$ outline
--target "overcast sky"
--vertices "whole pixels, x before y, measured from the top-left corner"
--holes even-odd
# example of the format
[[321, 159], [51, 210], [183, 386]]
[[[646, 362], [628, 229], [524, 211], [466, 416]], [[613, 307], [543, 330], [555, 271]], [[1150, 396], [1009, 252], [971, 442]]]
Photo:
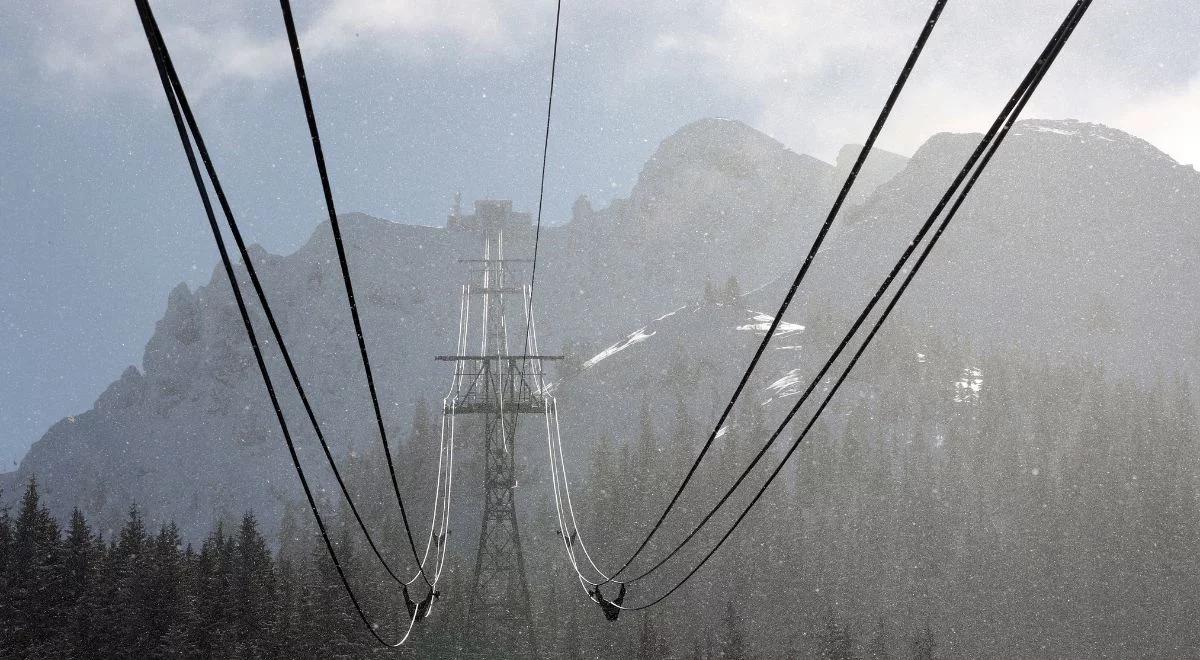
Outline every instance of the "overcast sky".
[[[217, 259], [131, 1], [0, 2], [0, 472], [9, 469], [56, 419], [88, 409], [100, 392], [129, 364], [137, 364], [172, 286], [207, 282]], [[933, 0], [748, 0], [735, 2], [565, 1], [548, 184], [548, 221], [561, 221], [575, 196], [587, 193], [597, 205], [626, 194], [656, 143], [690, 120], [712, 115], [741, 119], [798, 151], [831, 161], [842, 144], [862, 141]], [[452, 195], [509, 197], [528, 210], [536, 195], [554, 8], [550, 0], [433, 0], [300, 2], [294, 6], [339, 209], [421, 224], [441, 224]], [[305, 240], [324, 213], [278, 6], [271, 0], [159, 1], [153, 4], [245, 232], [274, 252], [290, 251]], [[1028, 110], [1027, 116], [1098, 121], [1141, 136], [1186, 164], [1200, 160], [1200, 4], [1192, 0], [1098, 0]], [[932, 133], [984, 128], [1070, 5], [1070, 0], [952, 0], [879, 145], [908, 155]]]

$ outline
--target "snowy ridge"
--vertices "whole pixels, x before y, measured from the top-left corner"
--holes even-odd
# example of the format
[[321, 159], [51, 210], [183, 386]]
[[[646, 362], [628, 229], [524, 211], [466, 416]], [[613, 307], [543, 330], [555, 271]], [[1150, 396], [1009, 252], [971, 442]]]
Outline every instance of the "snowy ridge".
[[626, 339], [611, 346], [602, 351], [582, 364], [582, 370], [590, 369], [600, 362], [618, 353], [635, 344], [643, 342], [657, 333], [654, 331], [646, 332], [647, 328], [643, 327], [627, 336]]
[[1070, 119], [1056, 120], [1028, 119], [1017, 122], [1012, 131], [1012, 136], [1025, 136], [1042, 135], [1055, 138], [1059, 136], [1075, 138], [1080, 142], [1103, 142], [1137, 149], [1153, 159], [1176, 165], [1179, 163], [1146, 141], [1124, 132], [1104, 125]]
[[764, 391], [773, 393], [775, 395], [763, 402], [765, 406], [776, 398], [781, 398], [798, 394], [802, 390], [799, 386], [801, 379], [802, 369], [791, 369], [782, 377], [778, 379], [766, 387]]
[[656, 329], [651, 331], [650, 327], [674, 316], [680, 312], [689, 309], [687, 304], [659, 316], [645, 326], [628, 335], [622, 340], [610, 346], [592, 357], [581, 365], [581, 370], [590, 369], [600, 362], [634, 345], [643, 342], [658, 333]]
[[[774, 317], [764, 313], [747, 310], [752, 315], [750, 319], [751, 323], [738, 326], [736, 330], [743, 331], [750, 331], [765, 334], [769, 329]], [[781, 321], [777, 328], [773, 337], [780, 337], [804, 331], [805, 326], [785, 321]], [[800, 348], [798, 347], [787, 347], [790, 348]]]
[[672, 311], [662, 315], [654, 319], [653, 323], [660, 322], [675, 315], [675, 314], [688, 308], [689, 307], [685, 305], [678, 308]]

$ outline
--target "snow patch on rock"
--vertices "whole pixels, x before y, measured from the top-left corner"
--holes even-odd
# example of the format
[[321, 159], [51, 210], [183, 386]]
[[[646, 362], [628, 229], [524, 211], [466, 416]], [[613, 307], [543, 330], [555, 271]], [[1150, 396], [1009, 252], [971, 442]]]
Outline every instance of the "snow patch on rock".
[[[770, 325], [774, 321], [774, 317], [769, 315], [751, 310], [746, 310], [753, 315], [750, 319], [751, 323], [738, 326], [736, 330], [765, 333], [770, 329]], [[781, 321], [776, 329], [774, 337], [779, 337], [801, 332], [806, 328], [802, 325], [783, 321]]]
[[771, 392], [775, 395], [772, 398], [780, 398], [800, 393], [801, 369], [792, 369], [785, 375], [774, 382], [767, 386], [766, 391]]
[[962, 403], [966, 403], [978, 401], [983, 385], [983, 376], [980, 369], [972, 367], [968, 367], [963, 369], [962, 376], [954, 383], [956, 392], [954, 398], [955, 402]]
[[618, 353], [635, 344], [642, 342], [656, 334], [657, 331], [651, 331], [647, 332], [647, 328], [644, 327], [630, 334], [626, 339], [607, 348], [585, 362], [582, 366], [583, 369], [589, 369], [598, 363]]

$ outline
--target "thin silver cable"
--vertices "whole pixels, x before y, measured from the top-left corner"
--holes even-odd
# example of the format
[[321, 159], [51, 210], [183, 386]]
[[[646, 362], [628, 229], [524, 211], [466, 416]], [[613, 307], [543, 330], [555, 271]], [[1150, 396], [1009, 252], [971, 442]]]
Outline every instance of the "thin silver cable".
[[[552, 475], [556, 477], [561, 470], [561, 479], [566, 500], [566, 510], [569, 514], [572, 530], [566, 530], [565, 521], [560, 521], [560, 528], [566, 535], [573, 531], [590, 567], [607, 582], [615, 581], [597, 565], [587, 547], [577, 521], [570, 493], [569, 481], [563, 456], [561, 437], [561, 429], [556, 398], [545, 394], [546, 389], [544, 365], [539, 361], [537, 376], [538, 387], [548, 401], [547, 415], [553, 417], [553, 432], [549, 427], [549, 419], [547, 431], [548, 437], [553, 436], [557, 449], [552, 446], [550, 454]], [[530, 344], [533, 354], [540, 355], [538, 339], [536, 315], [532, 312], [532, 290], [526, 286], [526, 324], [530, 331]], [[580, 574], [580, 578], [595, 586], [599, 583], [593, 581]], [[555, 498], [560, 498], [556, 478], [555, 483]], [[573, 562], [577, 567], [573, 548], [570, 549]]]
[[[584, 591], [590, 595], [587, 585], [596, 586], [603, 584], [586, 577], [580, 568], [572, 542], [572, 534], [581, 547], [588, 562], [596, 573], [607, 581], [611, 581], [596, 564], [591, 557], [582, 538], [570, 498], [569, 485], [562, 455], [561, 430], [556, 399], [544, 393], [546, 389], [544, 374], [544, 366], [539, 359], [536, 377], [539, 391], [544, 397], [547, 403], [544, 409], [546, 424], [547, 441], [554, 497], [560, 535], [568, 558]], [[527, 345], [534, 355], [540, 355], [540, 348], [538, 342], [535, 316], [531, 315], [530, 289], [527, 285], [522, 289], [526, 297], [526, 326], [530, 331], [530, 340]], [[566, 522], [568, 514], [563, 512], [568, 510], [571, 523], [570, 530]], [[560, 492], [559, 479], [560, 466], [563, 486]], [[561, 493], [565, 493], [567, 504], [565, 508]]]

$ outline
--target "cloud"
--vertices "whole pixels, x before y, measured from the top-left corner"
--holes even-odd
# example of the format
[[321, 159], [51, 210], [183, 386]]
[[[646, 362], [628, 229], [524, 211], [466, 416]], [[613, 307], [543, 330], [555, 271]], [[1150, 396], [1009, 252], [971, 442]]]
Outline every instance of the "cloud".
[[[530, 45], [521, 25], [543, 20], [547, 7], [508, 0], [470, 0], [450, 4], [429, 0], [338, 0], [306, 6], [298, 2], [295, 13], [306, 58], [318, 66], [322, 58], [352, 50], [365, 50], [419, 59], [448, 55], [467, 61], [502, 61], [520, 56]], [[28, 8], [0, 33], [13, 36], [9, 50], [26, 51], [15, 56], [26, 61], [23, 72], [7, 71], [8, 78], [23, 74], [25, 86], [68, 94], [123, 93], [134, 90], [158, 94], [141, 26], [131, 3], [87, 2], [69, 5], [54, 2], [38, 11]], [[252, 11], [231, 0], [156, 6], [156, 15], [178, 67], [187, 75], [190, 94], [200, 97], [224, 85], [271, 80], [291, 73], [291, 63], [278, 9]]]
[[[638, 68], [665, 67], [704, 71], [707, 82], [729, 94], [753, 100], [755, 115], [744, 118], [794, 148], [830, 158], [843, 143], [862, 141], [931, 8], [930, 0], [793, 1], [762, 0], [750, 3], [716, 3], [703, 10], [681, 13], [641, 53]], [[1133, 7], [1124, 3], [1096, 3], [1028, 108], [1028, 114], [1108, 121], [1155, 140], [1167, 151], [1178, 150], [1200, 155], [1186, 118], [1196, 109], [1195, 84], [1186, 91], [1170, 91], [1200, 73], [1200, 57], [1193, 33], [1200, 28], [1200, 5], [1182, 0], [1148, 0]], [[880, 141], [881, 146], [909, 154], [937, 131], [980, 131], [986, 127], [1071, 5], [1070, 0], [1018, 0], [1002, 3], [966, 0], [948, 5]]]
[[369, 0], [339, 0], [330, 4], [312, 22], [303, 37], [303, 43], [316, 53], [338, 51], [352, 46], [358, 39], [373, 39], [381, 49], [414, 54], [447, 47], [476, 54], [510, 54], [521, 51], [525, 44], [517, 37], [519, 24], [530, 17], [532, 3], [506, 0], [470, 0], [448, 3], [419, 0], [392, 0], [388, 2]]
[[[630, 131], [655, 102], [707, 112], [726, 108], [795, 149], [830, 159], [844, 142], [861, 142], [929, 10], [932, 0], [757, 0], [751, 2], [648, 0], [639, 3], [567, 2], [563, 18], [564, 93], [579, 93], [581, 107], [598, 105], [627, 117]], [[1137, 3], [1096, 3], [1029, 108], [1028, 115], [1104, 121], [1142, 135], [1182, 160], [1200, 160], [1200, 143], [1186, 118], [1194, 111], [1200, 66], [1200, 4], [1189, 0], [1147, 0]], [[513, 78], [514, 67], [545, 48], [554, 9], [553, 1], [473, 0], [446, 3], [435, 0], [296, 0], [296, 16], [311, 67], [328, 67], [348, 76], [387, 62], [412, 68], [413, 77], [441, 80], [448, 68], [492, 72], [500, 83]], [[909, 154], [935, 131], [982, 131], [1070, 5], [1070, 0], [960, 0], [948, 6], [879, 144]], [[24, 74], [27, 89], [64, 96], [64, 105], [83, 102], [98, 93], [159, 95], [133, 6], [119, 2], [50, 3], [41, 10], [25, 4], [0, 35], [10, 53], [0, 68], [0, 84]], [[277, 7], [226, 0], [203, 3], [156, 3], [159, 19], [192, 95], [199, 99], [228, 87], [268, 84], [289, 78], [291, 68]]]
[[772, 0], [754, 3], [725, 3], [709, 23], [674, 29], [659, 37], [649, 57], [670, 59], [709, 71], [715, 84], [724, 86], [728, 92], [756, 100], [759, 114], [750, 121], [795, 148], [829, 154], [846, 141], [848, 125], [869, 126], [867, 99], [874, 88], [886, 91], [886, 63], [893, 63], [905, 53], [922, 19], [904, 3], [849, 3], [832, 0], [812, 0], [801, 5], [785, 0]]
[[1113, 124], [1154, 144], [1182, 163], [1195, 165], [1200, 164], [1200, 128], [1194, 120], [1200, 107], [1200, 76], [1180, 89], [1160, 92], [1133, 102], [1115, 117]]

